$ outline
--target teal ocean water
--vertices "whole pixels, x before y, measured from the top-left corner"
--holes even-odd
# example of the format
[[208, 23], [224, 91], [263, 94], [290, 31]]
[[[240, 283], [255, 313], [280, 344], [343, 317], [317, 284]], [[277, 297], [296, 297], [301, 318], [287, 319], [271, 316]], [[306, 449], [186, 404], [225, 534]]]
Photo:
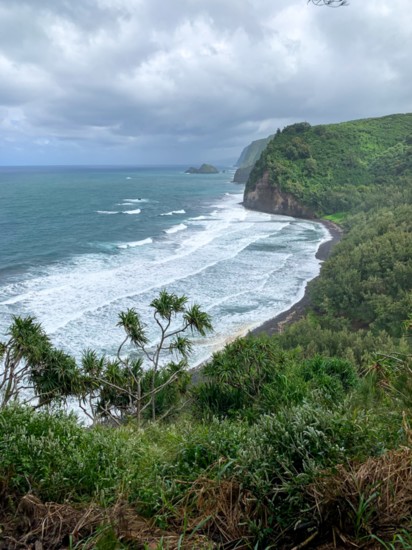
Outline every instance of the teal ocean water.
[[0, 168], [0, 338], [4, 339], [12, 314], [36, 316], [56, 344], [78, 357], [86, 347], [113, 356], [123, 335], [116, 325], [119, 311], [132, 306], [139, 310], [151, 331], [149, 304], [161, 288], [187, 295], [191, 302], [199, 302], [212, 316], [215, 332], [206, 339], [195, 342], [194, 363], [202, 361], [232, 338], [246, 332], [289, 307], [302, 297], [307, 282], [318, 274], [320, 265], [315, 255], [320, 244], [329, 238], [327, 230], [319, 223], [249, 211], [241, 206], [243, 188], [231, 182], [233, 169], [214, 175], [184, 175], [184, 167]]

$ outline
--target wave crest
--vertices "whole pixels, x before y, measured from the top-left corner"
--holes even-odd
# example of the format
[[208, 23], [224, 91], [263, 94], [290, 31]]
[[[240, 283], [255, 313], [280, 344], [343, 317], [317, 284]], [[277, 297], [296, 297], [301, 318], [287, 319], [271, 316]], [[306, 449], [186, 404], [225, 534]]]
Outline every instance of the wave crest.
[[187, 226], [184, 224], [180, 224], [173, 226], [170, 228], [163, 231], [168, 234], [172, 234], [183, 230], [187, 229]]
[[178, 214], [184, 214], [187, 212], [183, 209], [179, 210], [176, 210], [165, 213], [160, 214], [160, 216], [170, 216]]
[[121, 249], [125, 249], [137, 247], [153, 243], [153, 239], [151, 237], [138, 241], [131, 242], [123, 244], [117, 246], [117, 248]]

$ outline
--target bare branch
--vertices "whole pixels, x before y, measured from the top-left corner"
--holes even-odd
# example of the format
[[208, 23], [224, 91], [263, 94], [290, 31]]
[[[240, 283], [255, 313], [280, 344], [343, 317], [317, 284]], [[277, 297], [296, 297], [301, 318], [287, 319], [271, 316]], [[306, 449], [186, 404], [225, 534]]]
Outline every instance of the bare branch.
[[308, 0], [308, 3], [312, 3], [317, 6], [325, 6], [335, 8], [349, 5], [349, 4], [348, 0]]
[[130, 397], [134, 397], [134, 393], [129, 391], [128, 389], [117, 385], [110, 382], [102, 378], [96, 377], [93, 379], [103, 384], [109, 386]]

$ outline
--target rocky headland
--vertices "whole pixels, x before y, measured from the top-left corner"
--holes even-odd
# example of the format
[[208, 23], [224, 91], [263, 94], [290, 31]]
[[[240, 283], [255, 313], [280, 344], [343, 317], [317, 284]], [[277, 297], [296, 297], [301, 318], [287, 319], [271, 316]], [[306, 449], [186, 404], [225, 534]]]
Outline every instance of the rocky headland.
[[237, 168], [233, 178], [233, 183], [237, 183], [244, 184], [246, 183], [253, 168], [253, 166], [249, 166], [245, 167]]

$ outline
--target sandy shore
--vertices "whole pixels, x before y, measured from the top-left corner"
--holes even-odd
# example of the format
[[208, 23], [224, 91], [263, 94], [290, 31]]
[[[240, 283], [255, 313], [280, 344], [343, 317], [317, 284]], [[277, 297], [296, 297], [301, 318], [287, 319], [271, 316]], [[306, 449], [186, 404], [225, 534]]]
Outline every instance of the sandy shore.
[[[302, 318], [306, 311], [310, 301], [306, 291], [302, 299], [294, 304], [287, 310], [277, 315], [250, 332], [245, 336], [256, 336], [262, 334], [270, 335], [282, 332], [284, 327]], [[329, 231], [331, 238], [320, 245], [316, 254], [316, 258], [323, 261], [328, 258], [333, 247], [341, 240], [343, 232], [339, 226], [327, 220], [315, 220], [323, 224]], [[201, 378], [201, 367], [209, 361], [207, 360], [198, 364], [190, 369], [192, 377], [192, 383], [197, 384]], [[230, 341], [243, 336], [240, 334], [229, 339]]]
[[[267, 321], [249, 333], [249, 335], [256, 336], [262, 334], [266, 334], [270, 335], [282, 332], [287, 325], [297, 321], [303, 317], [309, 304], [309, 299], [306, 291], [305, 294], [301, 300], [293, 305], [287, 310], [279, 314], [273, 318]], [[342, 234], [342, 229], [332, 222], [325, 220], [319, 220], [328, 230], [331, 236], [331, 239], [321, 244], [316, 254], [316, 258], [323, 261], [328, 258], [333, 247], [341, 240]]]

